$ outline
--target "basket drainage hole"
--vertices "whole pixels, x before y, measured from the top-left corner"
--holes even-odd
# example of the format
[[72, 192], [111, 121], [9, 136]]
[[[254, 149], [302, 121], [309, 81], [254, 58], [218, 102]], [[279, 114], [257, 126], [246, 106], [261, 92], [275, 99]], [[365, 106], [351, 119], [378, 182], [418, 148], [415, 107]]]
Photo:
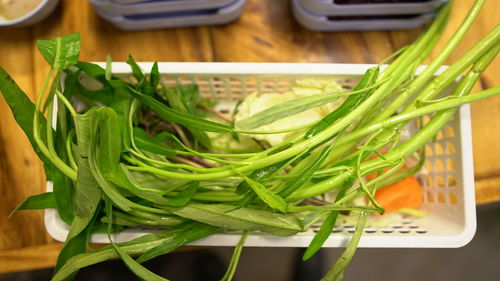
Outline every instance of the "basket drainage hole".
[[427, 230], [426, 229], [418, 228], [420, 229], [415, 229], [415, 232], [421, 234], [427, 233]]
[[385, 233], [393, 233], [394, 230], [392, 229], [382, 229], [382, 232]]
[[406, 234], [410, 232], [410, 230], [406, 229], [402, 229], [398, 230], [400, 232], [398, 233]]
[[368, 233], [375, 233], [376, 231], [376, 229], [372, 228], [368, 228], [363, 232]]

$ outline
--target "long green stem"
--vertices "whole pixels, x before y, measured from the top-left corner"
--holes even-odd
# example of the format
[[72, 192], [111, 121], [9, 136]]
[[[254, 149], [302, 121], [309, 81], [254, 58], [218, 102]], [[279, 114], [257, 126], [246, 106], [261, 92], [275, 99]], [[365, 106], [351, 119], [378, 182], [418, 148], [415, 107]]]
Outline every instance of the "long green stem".
[[434, 74], [437, 70], [445, 61], [463, 38], [475, 19], [484, 4], [485, 0], [477, 0], [461, 25], [446, 45], [425, 69], [422, 73], [420, 73], [404, 92], [398, 95], [397, 98], [378, 115], [373, 122], [378, 122], [390, 116], [406, 102], [408, 98], [415, 94]]
[[[393, 161], [407, 157], [416, 151], [437, 134], [439, 130], [443, 127], [454, 114], [456, 112], [456, 108], [452, 108], [437, 113], [432, 117], [430, 121], [409, 140], [384, 156], [390, 161]], [[497, 45], [476, 62], [476, 63], [466, 76], [462, 80], [457, 87], [453, 94], [454, 97], [461, 97], [469, 93], [487, 66], [491, 63], [498, 53], [500, 49], [500, 45]], [[365, 175], [373, 171], [374, 168], [381, 165], [381, 159], [375, 159], [364, 163], [362, 175]], [[498, 91], [498, 89], [493, 88], [489, 93]]]
[[[33, 133], [34, 139], [41, 152], [63, 173], [75, 182], [77, 175], [75, 170], [74, 170], [65, 163], [56, 155], [52, 154], [47, 146], [42, 139], [40, 132], [40, 120], [39, 122], [40, 109], [44, 94], [49, 83], [54, 73], [54, 69], [52, 67], [49, 72], [45, 78], [39, 93], [38, 96], [33, 119]], [[46, 126], [51, 128], [52, 124], [48, 123]]]

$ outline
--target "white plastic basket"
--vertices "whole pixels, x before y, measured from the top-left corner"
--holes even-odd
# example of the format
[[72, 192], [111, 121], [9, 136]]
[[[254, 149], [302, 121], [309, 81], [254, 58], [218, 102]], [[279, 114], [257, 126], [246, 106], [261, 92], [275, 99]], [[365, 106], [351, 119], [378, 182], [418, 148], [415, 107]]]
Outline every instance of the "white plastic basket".
[[[427, 173], [417, 175], [423, 184], [424, 194], [422, 210], [428, 213], [424, 218], [412, 219], [403, 217], [386, 225], [371, 226], [369, 221], [359, 244], [360, 247], [405, 247], [412, 248], [425, 247], [438, 248], [459, 247], [468, 243], [474, 235], [476, 227], [474, 185], [470, 115], [469, 105], [464, 105], [438, 135], [435, 142], [426, 145], [427, 159], [425, 165]], [[266, 92], [283, 92], [290, 89], [296, 79], [307, 78], [331, 78], [345, 87], [352, 87], [367, 69], [375, 65], [359, 64], [319, 64], [297, 63], [159, 63], [159, 67], [164, 83], [171, 85], [182, 85], [196, 83], [199, 87], [202, 96], [219, 100], [219, 109], [231, 109], [236, 101], [255, 91]], [[291, 237], [274, 237], [263, 234], [253, 234], [248, 237], [245, 246], [288, 247], [306, 247], [315, 233], [311, 230]], [[64, 241], [68, 232], [68, 225], [61, 221], [53, 208], [45, 211], [45, 223], [48, 233], [57, 241]], [[353, 229], [353, 225], [339, 224], [325, 243], [325, 247], [334, 247], [345, 246]], [[235, 234], [217, 234], [191, 244], [194, 245], [219, 246], [234, 246], [239, 240], [240, 236]], [[148, 233], [152, 229], [130, 229], [114, 235], [117, 241], [126, 241]], [[124, 63], [113, 63], [112, 68], [114, 74], [127, 78], [131, 76], [130, 67]], [[106, 234], [94, 234], [91, 238], [92, 243], [105, 243], [109, 241]], [[146, 70], [151, 69], [153, 63], [140, 63], [141, 67]], [[48, 183], [48, 190], [52, 190], [52, 184]], [[417, 72], [424, 68], [420, 67]]]

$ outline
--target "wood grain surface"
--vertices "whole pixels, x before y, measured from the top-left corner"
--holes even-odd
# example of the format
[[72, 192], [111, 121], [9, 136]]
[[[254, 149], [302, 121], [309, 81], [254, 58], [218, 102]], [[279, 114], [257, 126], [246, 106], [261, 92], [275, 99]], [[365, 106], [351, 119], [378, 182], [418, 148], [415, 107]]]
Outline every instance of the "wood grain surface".
[[[63, 0], [55, 12], [43, 22], [33, 27], [21, 28], [0, 28], [0, 65], [6, 69], [32, 99], [48, 70], [47, 65], [34, 46], [36, 39], [46, 39], [74, 32], [80, 32], [82, 37], [81, 60], [102, 61], [110, 53], [115, 61], [125, 61], [130, 52], [139, 61], [300, 62], [375, 63], [380, 61], [397, 49], [412, 42], [422, 30], [324, 33], [313, 32], [302, 28], [292, 17], [289, 0], [277, 0], [269, 1], [249, 0], [240, 19], [231, 24], [214, 27], [201, 27], [131, 32], [120, 31], [97, 16], [88, 2]], [[9, 212], [27, 196], [43, 192], [45, 188], [43, 170], [29, 143], [15, 122], [4, 100], [0, 99], [0, 273], [53, 266], [61, 246], [47, 235], [43, 223], [43, 213], [39, 211], [21, 212], [8, 219]], [[500, 200], [500, 146], [498, 142], [500, 135], [500, 96], [477, 103], [472, 106], [474, 165], [476, 180], [476, 202], [483, 203]], [[463, 42], [448, 61], [450, 63], [499, 23], [500, 0], [488, 0], [477, 20]], [[449, 23], [438, 46], [443, 46], [451, 36], [470, 7], [472, 1], [456, 0]], [[475, 90], [499, 85], [500, 64], [498, 57], [484, 75]]]

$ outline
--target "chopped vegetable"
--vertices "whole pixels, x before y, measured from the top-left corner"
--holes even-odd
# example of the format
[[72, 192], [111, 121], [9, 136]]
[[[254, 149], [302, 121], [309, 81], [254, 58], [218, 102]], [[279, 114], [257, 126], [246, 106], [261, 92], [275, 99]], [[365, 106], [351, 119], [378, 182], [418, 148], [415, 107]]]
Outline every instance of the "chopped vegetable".
[[404, 208], [419, 209], [422, 203], [423, 193], [422, 188], [418, 180], [414, 176], [410, 176], [405, 179], [399, 182], [382, 188], [378, 190], [375, 195], [375, 200], [385, 209], [385, 213], [389, 213], [397, 211]]

